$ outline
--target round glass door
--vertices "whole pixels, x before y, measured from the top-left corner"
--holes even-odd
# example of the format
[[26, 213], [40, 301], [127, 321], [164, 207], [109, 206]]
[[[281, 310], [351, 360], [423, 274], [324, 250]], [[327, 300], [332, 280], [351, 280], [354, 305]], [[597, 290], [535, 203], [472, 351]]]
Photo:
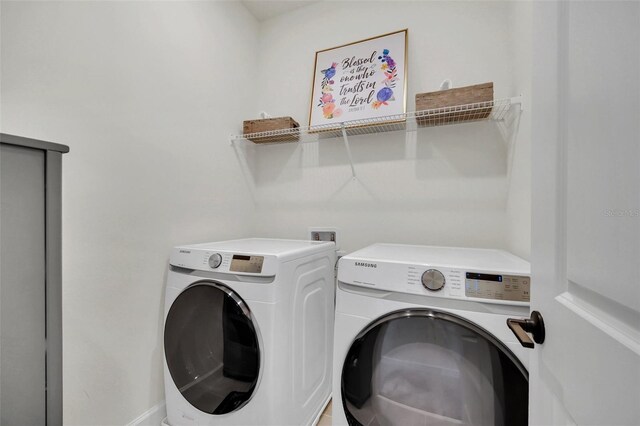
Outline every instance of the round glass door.
[[164, 338], [165, 355], [169, 371], [175, 385], [188, 402], [201, 411], [212, 414], [224, 414], [237, 410], [249, 401], [255, 389], [259, 377], [260, 353], [257, 333], [251, 313], [244, 301], [228, 287], [212, 281], [202, 281], [190, 286], [178, 296], [169, 309], [165, 323]]
[[528, 373], [518, 359], [500, 342], [488, 332], [460, 317], [447, 313], [424, 309], [417, 309], [392, 313], [371, 324], [353, 341], [344, 363], [341, 382], [343, 406], [350, 425], [467, 425], [526, 426], [528, 422]]

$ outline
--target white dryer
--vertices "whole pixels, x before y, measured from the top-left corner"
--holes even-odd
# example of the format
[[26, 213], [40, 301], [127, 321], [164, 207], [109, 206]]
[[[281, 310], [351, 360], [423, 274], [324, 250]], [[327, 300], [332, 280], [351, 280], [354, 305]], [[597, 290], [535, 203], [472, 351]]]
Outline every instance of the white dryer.
[[527, 262], [507, 252], [496, 250], [376, 244], [341, 258], [339, 264], [334, 349], [333, 402], [333, 425], [504, 425], [509, 426], [528, 425], [528, 355], [506, 325], [507, 317], [529, 317], [530, 266]]
[[321, 242], [263, 239], [246, 239], [175, 247], [171, 254], [166, 290], [164, 332], [164, 366], [167, 421], [171, 426], [193, 425], [310, 425], [318, 418], [330, 396], [331, 386], [335, 280], [335, 244]]

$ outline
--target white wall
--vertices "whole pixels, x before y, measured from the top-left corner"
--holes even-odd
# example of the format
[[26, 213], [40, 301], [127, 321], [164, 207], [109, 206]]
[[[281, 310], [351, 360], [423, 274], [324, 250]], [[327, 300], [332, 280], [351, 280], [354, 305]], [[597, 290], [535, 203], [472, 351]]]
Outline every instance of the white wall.
[[49, 140], [70, 145], [72, 151], [64, 157], [63, 193], [64, 261], [64, 424], [125, 424], [163, 399], [162, 364], [162, 307], [165, 272], [170, 248], [179, 243], [224, 239], [248, 235], [253, 212], [233, 150], [228, 147], [228, 136], [239, 122], [253, 112], [257, 32], [257, 22], [240, 4], [193, 2], [1, 2], [1, 82], [2, 132]]
[[[404, 135], [390, 134], [354, 138], [352, 145], [358, 179], [352, 179], [341, 140], [299, 146], [285, 145], [246, 148], [248, 179], [253, 188], [258, 218], [257, 234], [269, 236], [305, 237], [308, 225], [339, 226], [343, 231], [343, 249], [352, 250], [377, 241], [508, 248], [510, 238], [518, 241], [518, 247], [526, 245], [529, 233], [526, 214], [514, 230], [510, 226], [517, 219], [507, 214], [524, 204], [520, 201], [508, 210], [510, 191], [528, 199], [529, 191], [525, 181], [510, 182], [507, 175], [508, 149], [494, 122], [427, 129], [419, 132], [416, 139], [405, 140]], [[513, 13], [508, 2], [322, 2], [261, 23], [258, 74], [258, 111], [264, 110], [274, 116], [291, 115], [301, 123], [307, 124], [315, 51], [404, 28], [409, 28], [408, 111], [414, 110], [415, 93], [437, 90], [444, 78], [451, 78], [455, 86], [494, 81], [496, 98], [518, 95], [521, 91], [514, 76], [514, 50], [509, 20]]]
[[507, 233], [506, 237], [507, 247], [510, 251], [526, 259], [530, 258], [531, 244], [531, 101], [533, 35], [532, 28], [532, 2], [525, 1], [521, 2], [512, 2], [509, 23], [509, 30], [512, 36], [511, 43], [513, 67], [514, 91], [523, 95], [524, 105], [515, 141], [509, 153], [511, 164], [511, 173], [509, 181], [509, 189], [507, 205]]

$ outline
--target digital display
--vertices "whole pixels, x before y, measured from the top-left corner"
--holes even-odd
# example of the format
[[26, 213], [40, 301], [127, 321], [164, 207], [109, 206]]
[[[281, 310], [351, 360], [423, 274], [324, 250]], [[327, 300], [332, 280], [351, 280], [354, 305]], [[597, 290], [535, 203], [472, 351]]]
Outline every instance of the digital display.
[[263, 256], [234, 255], [233, 255], [231, 263], [229, 270], [233, 272], [254, 273], [261, 273], [264, 260]]
[[502, 275], [466, 272], [465, 289], [465, 295], [468, 297], [497, 300], [509, 301], [526, 302], [530, 302], [530, 278], [526, 276]]
[[503, 276], [501, 275], [496, 275], [477, 273], [471, 273], [467, 272], [466, 275], [466, 279], [475, 280], [489, 281], [502, 282], [503, 280]]

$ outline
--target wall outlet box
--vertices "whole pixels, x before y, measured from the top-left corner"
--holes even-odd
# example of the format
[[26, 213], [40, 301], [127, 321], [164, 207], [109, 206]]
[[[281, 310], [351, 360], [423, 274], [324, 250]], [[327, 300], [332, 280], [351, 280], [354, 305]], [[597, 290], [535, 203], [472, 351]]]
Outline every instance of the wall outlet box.
[[337, 228], [333, 227], [309, 227], [308, 231], [309, 233], [309, 239], [313, 241], [329, 241], [334, 242], [336, 246], [336, 250], [340, 249], [339, 242], [339, 233]]

